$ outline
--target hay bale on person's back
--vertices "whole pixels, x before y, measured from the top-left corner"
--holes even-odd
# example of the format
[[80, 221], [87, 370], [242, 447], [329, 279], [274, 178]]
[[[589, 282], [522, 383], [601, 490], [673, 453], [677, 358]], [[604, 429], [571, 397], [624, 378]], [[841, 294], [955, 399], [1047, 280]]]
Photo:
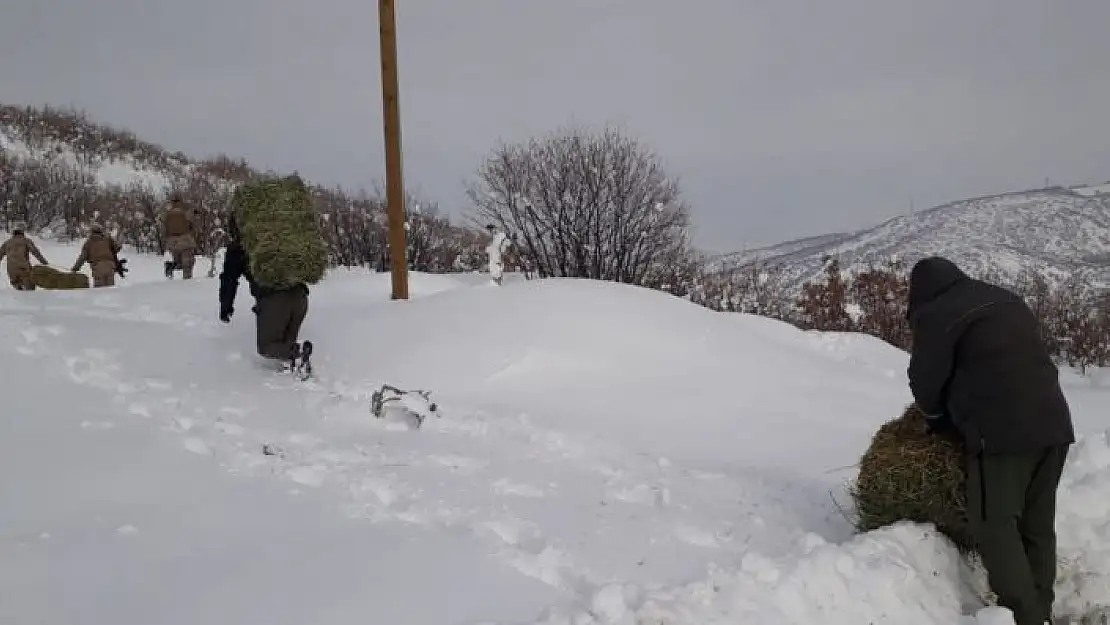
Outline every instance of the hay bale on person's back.
[[869, 531], [904, 520], [921, 523], [932, 523], [962, 551], [971, 552], [973, 547], [966, 511], [964, 452], [962, 441], [950, 436], [938, 436], [927, 432], [925, 415], [914, 405], [910, 405], [902, 416], [883, 425], [874, 436], [870, 446], [860, 460], [858, 477], [850, 492], [855, 504], [857, 531]]
[[71, 272], [65, 272], [46, 265], [38, 265], [31, 268], [31, 279], [35, 287], [50, 290], [68, 290], [89, 288], [89, 277], [81, 273]]
[[231, 206], [237, 221], [243, 245], [248, 256], [251, 273], [256, 283], [264, 287], [282, 289], [299, 284], [314, 285], [324, 277], [328, 264], [328, 252], [326, 243], [320, 230], [310, 190], [297, 175], [282, 177], [267, 177], [245, 183], [237, 188], [232, 197]]

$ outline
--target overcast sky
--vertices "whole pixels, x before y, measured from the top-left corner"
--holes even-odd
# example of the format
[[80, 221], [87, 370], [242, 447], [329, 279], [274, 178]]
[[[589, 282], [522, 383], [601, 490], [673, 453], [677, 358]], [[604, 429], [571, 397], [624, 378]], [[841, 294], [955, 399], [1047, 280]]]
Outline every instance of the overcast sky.
[[[721, 251], [872, 224], [888, 217], [966, 196], [1057, 183], [1110, 180], [1110, 0], [454, 0], [397, 0], [406, 183], [453, 211], [467, 209], [462, 185], [498, 139], [519, 140], [573, 123], [618, 125], [655, 149], [680, 180], [695, 217], [697, 244]], [[384, 176], [376, 2], [369, 0], [13, 0], [0, 11], [0, 102], [75, 105], [96, 118], [197, 157], [219, 152], [245, 156], [257, 166], [300, 171], [318, 182], [370, 187]]]

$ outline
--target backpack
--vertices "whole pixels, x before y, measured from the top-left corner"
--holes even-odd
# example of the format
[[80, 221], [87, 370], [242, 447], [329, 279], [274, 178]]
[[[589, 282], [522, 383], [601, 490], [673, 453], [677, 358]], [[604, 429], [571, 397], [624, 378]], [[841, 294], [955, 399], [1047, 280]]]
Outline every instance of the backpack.
[[231, 202], [232, 214], [236, 220], [241, 242], [247, 255], [251, 276], [258, 285], [270, 289], [286, 289], [302, 284], [316, 284], [324, 277], [328, 264], [328, 249], [318, 224], [308, 188], [297, 175], [282, 177], [268, 177], [244, 183], [235, 190]]

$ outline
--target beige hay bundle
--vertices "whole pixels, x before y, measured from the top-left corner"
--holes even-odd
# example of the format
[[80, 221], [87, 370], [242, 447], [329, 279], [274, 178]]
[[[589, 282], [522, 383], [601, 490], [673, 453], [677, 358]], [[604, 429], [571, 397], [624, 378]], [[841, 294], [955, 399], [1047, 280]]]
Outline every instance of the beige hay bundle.
[[44, 265], [38, 265], [31, 268], [31, 281], [38, 288], [54, 290], [68, 290], [89, 288], [89, 278], [85, 274], [74, 272], [66, 272]]
[[860, 460], [858, 478], [849, 491], [855, 503], [857, 531], [868, 531], [905, 520], [922, 523], [932, 523], [964, 552], [972, 552], [973, 546], [966, 511], [964, 452], [962, 442], [955, 436], [939, 436], [927, 433], [925, 415], [914, 405], [910, 405], [902, 416], [883, 425], [874, 436], [870, 446]]

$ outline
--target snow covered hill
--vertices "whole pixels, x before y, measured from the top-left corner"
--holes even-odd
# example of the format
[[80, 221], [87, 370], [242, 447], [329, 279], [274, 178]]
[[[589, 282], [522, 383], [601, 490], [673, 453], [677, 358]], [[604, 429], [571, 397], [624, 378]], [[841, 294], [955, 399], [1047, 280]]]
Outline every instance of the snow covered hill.
[[[907, 403], [904, 354], [866, 336], [806, 333], [764, 318], [717, 313], [656, 292], [583, 280], [512, 281], [499, 289], [478, 275], [412, 275], [412, 300], [390, 302], [388, 275], [338, 270], [313, 290], [304, 336], [316, 340], [318, 380], [302, 383], [263, 367], [255, 358], [249, 296], [243, 288], [231, 325], [218, 323], [216, 280], [168, 281], [159, 276], [160, 259], [129, 254], [134, 271], [116, 288], [74, 292], [0, 292], [0, 393], [0, 622], [97, 625], [388, 624], [664, 624], [951, 625], [981, 606], [974, 575], [928, 527], [905, 525], [855, 538], [835, 503], [874, 430]], [[1079, 614], [1110, 603], [1110, 456], [1105, 408], [1110, 392], [1093, 379], [1067, 374], [1067, 391], [1085, 438], [1071, 456], [1060, 504], [1060, 613]], [[384, 383], [431, 390], [442, 412], [418, 429], [403, 414], [374, 419], [369, 396]], [[74, 247], [43, 244], [51, 263], [71, 263]]]
[[[0, 227], [9, 228], [21, 222], [34, 234], [60, 240], [81, 236], [92, 221], [101, 222], [119, 241], [149, 252], [163, 249], [159, 225], [169, 191], [178, 192], [195, 211], [199, 252], [204, 256], [223, 245], [226, 210], [237, 184], [268, 173], [253, 167], [244, 160], [221, 155], [195, 159], [142, 140], [129, 131], [94, 122], [78, 111], [19, 107], [0, 103]], [[380, 193], [326, 186], [307, 180], [330, 257], [345, 266], [376, 264], [384, 257], [387, 225], [384, 198]], [[406, 228], [412, 268], [439, 273], [484, 268], [484, 248], [490, 236], [481, 229], [456, 222], [415, 190], [406, 191]]]
[[[60, 121], [55, 121], [56, 127], [49, 127], [45, 120], [33, 130], [25, 127], [23, 108], [0, 105], [0, 154], [17, 159], [26, 159], [41, 162], [55, 162], [90, 174], [98, 184], [143, 188], [159, 193], [167, 192], [174, 180], [185, 180], [194, 172], [196, 165], [180, 154], [171, 154], [158, 146], [141, 142], [129, 134], [98, 126], [90, 122], [80, 123], [68, 119], [65, 125]], [[220, 182], [214, 176], [212, 182]]]
[[954, 202], [912, 214], [897, 217], [877, 226], [856, 232], [819, 236], [726, 256], [720, 259], [727, 263], [742, 263], [757, 259], [782, 265], [791, 283], [799, 283], [819, 275], [825, 256], [838, 257], [845, 269], [863, 268], [870, 262], [881, 263], [894, 255], [911, 264], [922, 257], [935, 254], [947, 255], [978, 275], [992, 269], [1013, 278], [1024, 269], [1033, 269], [1058, 281], [1076, 273], [1092, 285], [1110, 286], [1110, 184], [1069, 188], [1058, 187], [996, 195]]

